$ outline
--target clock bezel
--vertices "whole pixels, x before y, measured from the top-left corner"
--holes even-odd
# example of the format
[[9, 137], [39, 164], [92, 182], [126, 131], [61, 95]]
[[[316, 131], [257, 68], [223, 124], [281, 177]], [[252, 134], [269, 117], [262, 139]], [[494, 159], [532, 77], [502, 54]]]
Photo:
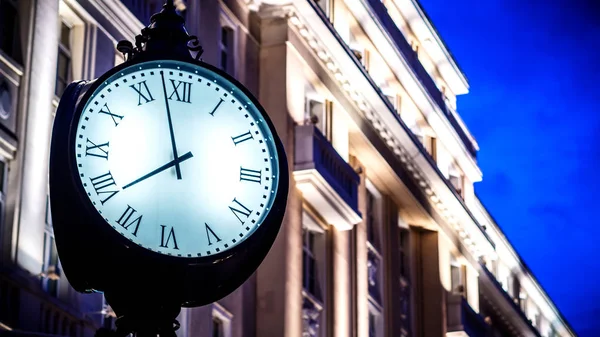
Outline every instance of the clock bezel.
[[[92, 215], [93, 219], [91, 225], [99, 227], [101, 231], [106, 232], [113, 242], [117, 242], [120, 246], [131, 249], [132, 253], [151, 256], [164, 262], [189, 265], [208, 264], [213, 264], [217, 261], [223, 261], [250, 249], [256, 249], [262, 245], [256, 244], [257, 240], [264, 236], [270, 231], [279, 231], [287, 200], [289, 174], [287, 159], [280, 140], [275, 128], [266, 111], [250, 91], [242, 84], [230, 75], [218, 68], [204, 62], [191, 59], [183, 59], [175, 57], [139, 57], [113, 68], [95, 80], [86, 90], [79, 100], [69, 130], [67, 155], [75, 187], [87, 214]], [[197, 67], [201, 67], [222, 77], [248, 98], [258, 111], [265, 122], [273, 137], [274, 146], [278, 159], [277, 166], [279, 171], [278, 176], [277, 188], [271, 208], [260, 225], [238, 244], [224, 251], [209, 255], [189, 257], [164, 254], [144, 247], [124, 236], [114, 229], [98, 212], [87, 195], [79, 175], [75, 153], [77, 139], [77, 129], [85, 107], [91, 99], [96, 90], [107, 80], [118, 72], [141, 63], [161, 61], [176, 61], [190, 64]], [[267, 246], [267, 252], [273, 244]]]

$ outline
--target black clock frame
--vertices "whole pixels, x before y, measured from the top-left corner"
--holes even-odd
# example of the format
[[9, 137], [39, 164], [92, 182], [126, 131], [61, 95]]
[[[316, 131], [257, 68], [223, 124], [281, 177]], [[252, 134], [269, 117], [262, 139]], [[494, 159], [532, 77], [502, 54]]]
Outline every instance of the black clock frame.
[[[76, 82], [69, 85], [63, 94], [56, 115], [53, 128], [50, 156], [50, 190], [51, 208], [55, 238], [63, 269], [71, 285], [79, 292], [104, 291], [109, 303], [118, 315], [142, 317], [176, 316], [181, 306], [200, 306], [219, 300], [232, 292], [251, 276], [263, 260], [274, 243], [284, 217], [289, 186], [288, 162], [283, 145], [268, 115], [253, 94], [234, 78], [216, 67], [189, 57], [156, 53], [139, 55], [112, 69], [92, 82]], [[178, 257], [165, 255], [142, 248], [117, 232], [98, 213], [87, 196], [80, 179], [75, 160], [75, 141], [77, 126], [85, 105], [98, 87], [112, 75], [130, 66], [149, 61], [171, 61], [190, 63], [212, 71], [233, 84], [254, 104], [271, 131], [278, 157], [279, 181], [273, 205], [263, 222], [250, 236], [229, 250], [208, 256], [198, 257]]]

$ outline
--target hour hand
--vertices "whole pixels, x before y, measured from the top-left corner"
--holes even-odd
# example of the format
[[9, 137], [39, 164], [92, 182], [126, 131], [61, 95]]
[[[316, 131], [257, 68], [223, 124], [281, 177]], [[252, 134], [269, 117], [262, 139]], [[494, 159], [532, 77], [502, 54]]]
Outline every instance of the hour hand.
[[161, 172], [168, 169], [169, 168], [175, 166], [184, 161], [194, 156], [192, 154], [191, 152], [188, 152], [183, 155], [158, 168], [139, 178], [135, 180], [130, 183], [123, 186], [123, 190], [134, 185]]

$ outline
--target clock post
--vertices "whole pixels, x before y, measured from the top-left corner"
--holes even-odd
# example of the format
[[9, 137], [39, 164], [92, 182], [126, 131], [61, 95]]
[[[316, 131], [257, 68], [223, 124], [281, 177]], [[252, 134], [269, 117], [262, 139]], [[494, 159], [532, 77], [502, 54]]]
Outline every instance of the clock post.
[[254, 273], [274, 243], [282, 222], [287, 201], [289, 175], [285, 151], [274, 127], [258, 100], [239, 82], [224, 72], [200, 60], [202, 49], [196, 37], [188, 34], [182, 17], [178, 15], [172, 1], [166, 1], [161, 11], [152, 16], [150, 25], [142, 29], [134, 42], [120, 41], [116, 48], [126, 56], [126, 61], [95, 80], [72, 82], [64, 92], [58, 107], [53, 127], [50, 156], [50, 198], [56, 245], [64, 272], [74, 289], [84, 293], [101, 291], [117, 315], [117, 336], [133, 333], [138, 337], [174, 337], [179, 325], [176, 319], [182, 307], [193, 307], [212, 303], [230, 294]]

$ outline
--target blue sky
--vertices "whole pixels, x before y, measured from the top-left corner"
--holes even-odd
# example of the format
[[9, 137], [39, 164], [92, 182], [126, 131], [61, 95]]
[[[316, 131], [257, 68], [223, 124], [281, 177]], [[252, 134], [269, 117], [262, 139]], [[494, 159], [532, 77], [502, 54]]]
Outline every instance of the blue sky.
[[484, 174], [483, 182], [476, 184], [476, 192], [495, 218], [509, 239], [578, 334], [583, 337], [600, 336], [600, 324], [596, 323], [600, 314], [600, 261], [598, 257], [597, 238], [600, 234], [600, 224], [594, 210], [600, 210], [597, 191], [600, 187], [600, 51], [600, 4], [593, 0], [552, 1], [530, 0], [526, 1], [510, 0], [420, 0], [423, 6], [469, 80], [471, 87], [469, 94], [459, 98], [458, 110], [480, 145], [478, 160]]

